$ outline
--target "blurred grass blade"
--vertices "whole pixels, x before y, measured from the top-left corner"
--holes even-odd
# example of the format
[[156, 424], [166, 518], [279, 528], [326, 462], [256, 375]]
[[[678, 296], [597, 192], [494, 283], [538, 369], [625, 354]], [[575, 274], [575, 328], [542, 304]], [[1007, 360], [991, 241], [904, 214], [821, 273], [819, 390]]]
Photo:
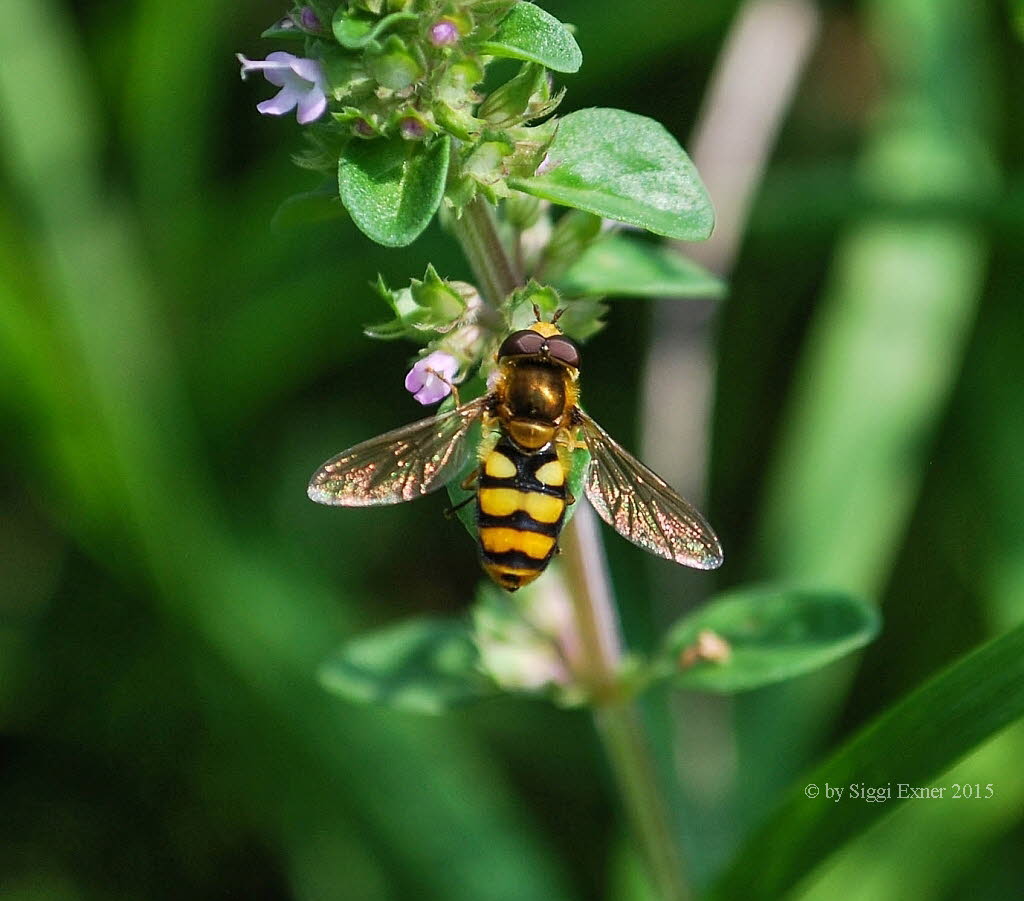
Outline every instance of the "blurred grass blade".
[[701, 266], [668, 245], [613, 234], [590, 245], [555, 283], [560, 291], [570, 296], [596, 295], [622, 297], [719, 298], [726, 292], [724, 283]]
[[[66, 500], [68, 527], [97, 561], [125, 585], [147, 584], [154, 596], [154, 617], [198, 641], [211, 665], [230, 674], [225, 683], [258, 701], [262, 716], [244, 719], [233, 741], [266, 750], [272, 773], [237, 774], [237, 805], [244, 810], [267, 780], [309, 779], [317, 787], [315, 815], [296, 816], [285, 791], [269, 802], [272, 812], [259, 823], [262, 841], [291, 833], [297, 848], [312, 823], [339, 828], [356, 807], [377, 848], [414, 874], [423, 897], [507, 901], [515, 884], [529, 897], [564, 897], [561, 876], [547, 849], [530, 833], [509, 794], [472, 739], [439, 722], [408, 724], [373, 718], [345, 721], [311, 676], [338, 621], [338, 601], [327, 586], [296, 570], [283, 551], [269, 557], [249, 528], [242, 539], [222, 508], [194, 422], [158, 293], [143, 261], [139, 227], [107, 183], [97, 105], [82, 75], [89, 67], [58, 3], [14, 0], [4, 9], [11, 21], [46, 21], [46, 28], [0, 31], [0, 140], [6, 153], [5, 172], [26, 202], [25, 222], [45, 259], [42, 295], [31, 299], [44, 309], [59, 359], [44, 372], [50, 387], [22, 380], [11, 388], [32, 394], [21, 406], [35, 416], [30, 428], [44, 447], [46, 494]], [[52, 396], [75, 409], [73, 418], [47, 404]], [[398, 818], [381, 796], [404, 807]], [[210, 714], [219, 701], [199, 695]]]
[[[868, 643], [878, 633], [879, 617], [876, 609], [862, 600], [840, 592], [759, 586], [733, 591], [713, 599], [675, 625], [667, 637], [656, 669], [678, 689], [724, 693], [745, 691], [816, 670]], [[719, 660], [700, 657], [701, 635], [709, 632], [728, 643], [727, 658]], [[692, 662], [681, 664], [680, 657], [692, 654]]]
[[[793, 381], [774, 462], [767, 476], [755, 543], [757, 577], [826, 584], [870, 598], [881, 592], [899, 549], [927, 467], [932, 440], [961, 366], [963, 350], [984, 284], [988, 240], [978, 224], [941, 213], [913, 222], [876, 212], [851, 227], [838, 245], [827, 291], [815, 312]], [[891, 77], [859, 170], [870, 193], [892, 205], [949, 201], [987, 196], [993, 188], [991, 152], [985, 143], [983, 90], [986, 83], [985, 18], [955, 0], [923, 4], [915, 0], [880, 0], [870, 4], [872, 31]], [[745, 782], [740, 794], [746, 820], [755, 821], [805, 765], [831, 722], [846, 681], [838, 671], [827, 678], [773, 688], [738, 700], [739, 768]]]
[[[1024, 715], [1024, 624], [979, 648], [940, 673], [889, 710], [789, 791], [780, 809], [749, 840], [710, 896], [718, 901], [776, 899], [784, 895], [832, 853], [903, 802], [896, 797], [898, 783], [925, 787], [980, 743]], [[824, 784], [846, 787], [854, 783], [893, 787], [893, 798], [887, 803], [836, 803], [824, 797]], [[815, 784], [823, 794], [813, 799], [806, 797], [804, 787]]]
[[432, 618], [406, 619], [392, 626], [352, 639], [341, 647], [320, 668], [320, 683], [333, 692], [354, 701], [380, 704], [412, 712], [438, 714], [451, 707], [493, 694], [496, 690], [483, 676], [478, 668], [479, 656], [467, 623], [461, 620]]

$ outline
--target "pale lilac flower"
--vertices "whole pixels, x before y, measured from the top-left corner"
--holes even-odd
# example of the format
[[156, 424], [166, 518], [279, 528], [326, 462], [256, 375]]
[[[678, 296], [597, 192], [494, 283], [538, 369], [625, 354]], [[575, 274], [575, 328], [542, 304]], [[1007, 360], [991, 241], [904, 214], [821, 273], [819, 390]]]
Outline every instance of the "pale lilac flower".
[[325, 112], [327, 104], [327, 84], [324, 72], [319, 61], [297, 57], [289, 53], [278, 51], [269, 54], [266, 60], [249, 60], [241, 54], [236, 55], [242, 65], [241, 74], [244, 79], [250, 72], [261, 71], [270, 83], [281, 88], [276, 96], [257, 105], [257, 110], [263, 115], [283, 115], [297, 107], [297, 119], [300, 124], [307, 124], [316, 120]]
[[[424, 405], [434, 404], [442, 400], [451, 393], [451, 383], [459, 369], [459, 363], [452, 355], [442, 351], [435, 351], [419, 361], [412, 367], [405, 380], [405, 388], [411, 392], [416, 400]], [[438, 375], [443, 376], [447, 381], [442, 380]]]

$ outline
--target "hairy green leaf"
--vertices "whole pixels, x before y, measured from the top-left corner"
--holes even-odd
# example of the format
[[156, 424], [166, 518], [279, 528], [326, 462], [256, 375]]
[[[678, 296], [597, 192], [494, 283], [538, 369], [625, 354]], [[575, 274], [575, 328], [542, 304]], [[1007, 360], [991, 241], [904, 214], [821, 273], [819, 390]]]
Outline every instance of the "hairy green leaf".
[[674, 138], [657, 121], [616, 109], [592, 108], [571, 113], [560, 120], [558, 130], [538, 174], [527, 178], [511, 177], [507, 184], [520, 191], [677, 239], [694, 241], [707, 239], [714, 226], [714, 214], [709, 197], [692, 162]]
[[721, 280], [671, 247], [614, 234], [597, 241], [588, 247], [564, 273], [556, 279], [556, 287], [568, 296], [605, 295], [627, 297], [719, 298], [725, 293], [725, 285]]
[[[719, 597], [678, 622], [669, 633], [654, 668], [660, 677], [671, 677], [673, 685], [682, 689], [723, 693], [736, 693], [787, 679], [819, 668], [868, 643], [878, 633], [879, 617], [875, 607], [844, 593], [761, 586], [733, 591]], [[716, 661], [700, 655], [701, 635], [709, 633], [728, 644], [728, 658]]]
[[[960, 659], [885, 712], [791, 790], [775, 814], [750, 839], [710, 896], [718, 901], [781, 898], [833, 852], [904, 802], [898, 785], [925, 786], [991, 736], [1024, 715], [1024, 626], [1019, 626]], [[846, 787], [856, 782], [871, 786], [893, 786], [892, 798], [886, 803], [835, 802], [824, 799], [824, 784]], [[807, 785], [815, 785], [821, 794], [811, 799], [804, 793]]]
[[450, 139], [446, 136], [428, 145], [406, 141], [397, 136], [387, 140], [354, 140], [347, 145], [340, 159], [338, 180], [340, 197], [356, 225], [369, 237], [382, 245], [394, 247], [406, 246], [418, 237], [431, 221], [443, 194], [450, 155]]
[[477, 669], [478, 653], [467, 624], [463, 621], [434, 618], [416, 618], [350, 640], [321, 666], [319, 677], [326, 688], [350, 700], [366, 703], [375, 703], [418, 713], [437, 713], [493, 692], [490, 684]]
[[495, 35], [481, 45], [482, 52], [494, 56], [517, 59], [538, 63], [552, 70], [565, 73], [573, 73], [579, 70], [582, 63], [582, 53], [574, 37], [564, 24], [533, 3], [522, 2], [517, 4], [501, 22]]

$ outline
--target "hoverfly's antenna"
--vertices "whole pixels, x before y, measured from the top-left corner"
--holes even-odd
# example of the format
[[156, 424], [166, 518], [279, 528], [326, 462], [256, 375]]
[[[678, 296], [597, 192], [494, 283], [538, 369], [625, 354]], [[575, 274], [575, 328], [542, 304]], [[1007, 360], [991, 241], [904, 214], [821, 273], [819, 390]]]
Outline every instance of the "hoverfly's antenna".
[[[533, 303], [533, 312], [537, 322], [544, 322], [541, 311], [537, 303]], [[553, 315], [550, 324], [555, 324], [563, 314], [568, 309], [564, 307], [557, 310]]]

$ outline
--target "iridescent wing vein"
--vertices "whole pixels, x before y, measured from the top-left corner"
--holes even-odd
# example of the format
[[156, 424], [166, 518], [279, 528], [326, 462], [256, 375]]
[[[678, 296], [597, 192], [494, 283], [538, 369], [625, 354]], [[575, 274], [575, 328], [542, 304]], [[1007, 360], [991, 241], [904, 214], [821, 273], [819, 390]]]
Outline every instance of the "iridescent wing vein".
[[652, 553], [684, 565], [701, 569], [714, 569], [721, 565], [723, 559], [722, 548], [714, 532], [699, 512], [653, 472], [633, 457], [619, 445], [593, 420], [577, 407], [577, 412], [592, 459], [585, 488], [588, 499], [602, 518], [626, 539]]
[[412, 500], [442, 487], [461, 471], [473, 449], [468, 439], [473, 425], [480, 419], [486, 407], [487, 397], [481, 397], [445, 413], [405, 426], [359, 444], [330, 459], [313, 475], [308, 488], [309, 498], [321, 504], [356, 507], [394, 504]]

